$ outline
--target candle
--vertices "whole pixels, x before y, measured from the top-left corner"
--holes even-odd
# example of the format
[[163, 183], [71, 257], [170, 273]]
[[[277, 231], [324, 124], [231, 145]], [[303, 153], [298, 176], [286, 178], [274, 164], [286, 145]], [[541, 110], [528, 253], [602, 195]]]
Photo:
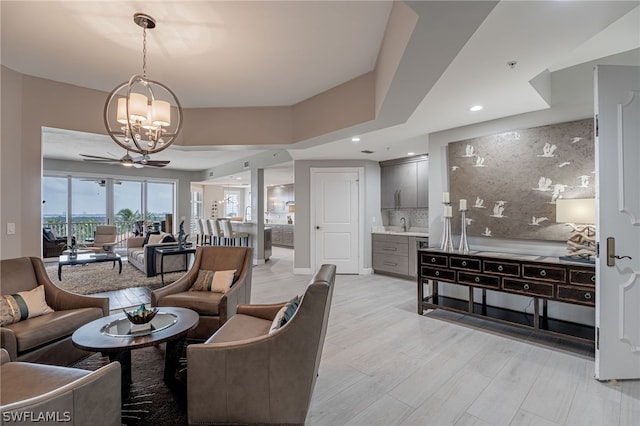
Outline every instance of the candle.
[[444, 192], [443, 195], [443, 203], [449, 203], [450, 201], [450, 196], [449, 192]]
[[460, 202], [460, 210], [467, 210], [467, 200], [465, 199], [461, 199]]
[[445, 209], [444, 216], [447, 217], [452, 217], [452, 207], [451, 205], [447, 205], [446, 207], [445, 205]]

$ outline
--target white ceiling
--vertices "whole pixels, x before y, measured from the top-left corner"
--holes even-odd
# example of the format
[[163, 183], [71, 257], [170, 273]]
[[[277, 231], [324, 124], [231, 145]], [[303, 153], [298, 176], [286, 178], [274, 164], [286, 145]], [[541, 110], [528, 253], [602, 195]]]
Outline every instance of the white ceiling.
[[[145, 12], [155, 17], [159, 26], [148, 34], [148, 75], [172, 88], [186, 107], [291, 105], [374, 69], [392, 4], [388, 1], [171, 1], [156, 2], [108, 1], [93, 2], [71, 1], [16, 2], [3, 0], [1, 4], [2, 64], [21, 73], [107, 91], [141, 70], [142, 30], [132, 22], [133, 12]], [[379, 161], [428, 151], [425, 134], [549, 107], [529, 83], [537, 75], [640, 47], [640, 2], [588, 1], [501, 1], [492, 11], [445, 69], [406, 122], [360, 134], [361, 141], [355, 144], [342, 134], [313, 147], [294, 146], [287, 149], [294, 159], [370, 159]], [[105, 136], [47, 129], [43, 151], [45, 158], [80, 159], [78, 153], [122, 157], [122, 151]], [[201, 170], [261, 152], [240, 147], [211, 147], [197, 151], [173, 148], [153, 156], [154, 160], [171, 159], [170, 169]], [[479, 102], [485, 109], [471, 114], [466, 108]], [[457, 1], [449, 1], [445, 6], [464, 10]], [[506, 65], [508, 61], [518, 61], [513, 70]], [[375, 154], [361, 154], [366, 148]]]

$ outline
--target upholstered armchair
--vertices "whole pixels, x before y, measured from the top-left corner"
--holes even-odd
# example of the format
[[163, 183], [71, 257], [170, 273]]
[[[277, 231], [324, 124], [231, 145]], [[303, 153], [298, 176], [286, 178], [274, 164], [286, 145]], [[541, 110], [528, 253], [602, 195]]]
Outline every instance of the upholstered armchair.
[[57, 237], [54, 232], [51, 228], [45, 227], [43, 229], [43, 258], [52, 257], [56, 257], [60, 255], [64, 250], [67, 246], [67, 237]]
[[[210, 338], [202, 344], [192, 344], [187, 347], [187, 374], [188, 424], [304, 424], [308, 411], [319, 368], [329, 317], [336, 271], [335, 265], [323, 265], [312, 279], [300, 301], [293, 299], [287, 303], [263, 305], [239, 305], [235, 316], [231, 318]], [[288, 320], [283, 325], [281, 319], [288, 316]]]
[[117, 244], [116, 237], [117, 239], [117, 229], [115, 225], [98, 225], [96, 229], [93, 242], [87, 244], [86, 248], [91, 250], [97, 253], [104, 252], [109, 252], [113, 251], [113, 247]]
[[[204, 340], [208, 338], [223, 324], [235, 314], [237, 305], [249, 303], [251, 291], [252, 267], [252, 248], [245, 247], [202, 246], [197, 248], [194, 263], [185, 275], [173, 283], [165, 287], [155, 290], [151, 294], [151, 305], [156, 306], [170, 306], [188, 308], [200, 313], [199, 325], [188, 333], [188, 338], [199, 340]], [[225, 293], [213, 291], [194, 291], [190, 290], [197, 281], [201, 271], [230, 271], [235, 270], [230, 288]]]
[[[71, 336], [76, 329], [89, 322], [109, 314], [109, 299], [79, 295], [65, 291], [52, 283], [47, 274], [42, 259], [34, 257], [23, 257], [12, 259], [0, 260], [0, 275], [1, 289], [4, 300], [1, 319], [3, 325], [0, 326], [0, 346], [8, 351], [12, 361], [20, 361], [59, 365], [68, 365], [90, 354], [73, 346]], [[42, 290], [40, 286], [44, 288], [44, 302], [32, 306], [42, 307], [45, 302], [53, 311], [26, 318], [16, 318], [9, 296], [22, 292]], [[32, 294], [21, 296], [23, 300], [37, 300], [43, 293]], [[34, 314], [30, 308], [29, 303], [26, 303], [27, 309]]]
[[[64, 424], [117, 426], [121, 425], [121, 381], [120, 366], [118, 362], [111, 363], [95, 371], [23, 362], [10, 362], [9, 355], [4, 349], [0, 349], [0, 417], [3, 424], [14, 424], [9, 419], [23, 419], [15, 424], [34, 424], [47, 419], [46, 424], [60, 423]], [[51, 415], [56, 416], [52, 422]]]

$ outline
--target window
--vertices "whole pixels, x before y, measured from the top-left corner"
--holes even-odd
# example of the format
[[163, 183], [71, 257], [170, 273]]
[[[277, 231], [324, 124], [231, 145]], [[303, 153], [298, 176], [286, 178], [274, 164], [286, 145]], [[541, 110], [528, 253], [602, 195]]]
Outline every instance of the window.
[[227, 188], [224, 191], [224, 209], [225, 217], [231, 217], [240, 216], [239, 211], [241, 192], [239, 189]]

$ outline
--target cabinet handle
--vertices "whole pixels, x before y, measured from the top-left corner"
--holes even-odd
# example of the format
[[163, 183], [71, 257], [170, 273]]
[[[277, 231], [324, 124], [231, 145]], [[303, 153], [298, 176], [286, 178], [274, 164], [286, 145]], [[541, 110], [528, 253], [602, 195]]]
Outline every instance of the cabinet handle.
[[476, 276], [474, 279], [475, 282], [478, 283], [480, 282], [480, 277]]
[[502, 272], [504, 269], [502, 265], [499, 265], [497, 269], [498, 269], [498, 271]]
[[530, 288], [529, 284], [524, 284], [523, 289], [525, 290], [529, 290]]
[[594, 274], [591, 278], [591, 280], [594, 284], [596, 282], [596, 278]]
[[541, 270], [540, 272], [540, 276], [545, 277], [547, 273], [546, 272], [545, 270]]
[[391, 266], [395, 266], [393, 267], [397, 266], [397, 263], [387, 262], [383, 262], [384, 265]]
[[586, 300], [590, 300], [592, 298], [591, 293], [587, 292], [588, 293], [585, 293], [584, 297]]
[[432, 257], [431, 259], [431, 263], [435, 263], [436, 262], [436, 258]]
[[466, 267], [467, 266], [467, 262], [466, 261], [462, 261], [462, 266]]
[[434, 275], [436, 276], [440, 276], [440, 272], [439, 271], [435, 271]]
[[382, 249], [386, 251], [395, 251], [398, 249], [394, 247], [383, 247]]

